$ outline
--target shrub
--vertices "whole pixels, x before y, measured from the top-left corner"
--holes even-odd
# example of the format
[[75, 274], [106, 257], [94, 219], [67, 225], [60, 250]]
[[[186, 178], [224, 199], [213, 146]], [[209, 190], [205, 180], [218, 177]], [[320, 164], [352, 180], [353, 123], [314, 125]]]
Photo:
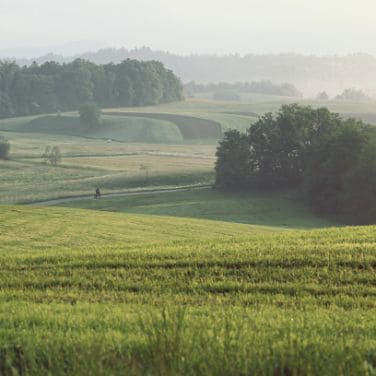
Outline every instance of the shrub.
[[43, 155], [42, 156], [43, 160], [44, 158], [45, 163], [49, 163], [52, 165], [56, 165], [60, 163], [62, 159], [61, 156], [60, 148], [57, 146], [52, 146], [54, 147], [48, 146], [47, 146]]
[[2, 138], [0, 138], [0, 159], [4, 159], [2, 160], [8, 159], [10, 151], [10, 144], [6, 139]]
[[97, 127], [100, 123], [101, 115], [101, 109], [94, 103], [88, 103], [83, 105], [82, 105], [79, 110], [80, 120], [81, 123], [89, 127], [89, 128], [93, 128]]

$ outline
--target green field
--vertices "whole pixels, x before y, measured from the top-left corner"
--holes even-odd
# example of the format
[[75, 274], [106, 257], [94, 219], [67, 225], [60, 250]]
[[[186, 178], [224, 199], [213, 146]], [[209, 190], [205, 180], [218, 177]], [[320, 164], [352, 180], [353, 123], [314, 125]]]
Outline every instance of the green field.
[[[6, 137], [11, 145], [10, 161], [0, 161], [0, 203], [23, 203], [58, 198], [92, 194], [97, 186], [109, 193], [144, 187], [164, 187], [184, 185], [207, 184], [213, 182], [213, 174], [215, 143], [161, 143], [120, 141], [121, 132], [112, 127], [111, 133], [88, 138], [84, 135], [77, 118], [69, 118], [68, 125], [72, 126], [71, 121], [79, 127], [76, 133], [70, 128], [64, 129], [65, 120], [62, 116], [54, 126], [49, 129], [49, 123], [44, 123], [47, 118], [32, 120], [28, 118], [26, 124], [19, 119], [14, 119], [1, 121], [0, 136]], [[57, 166], [51, 166], [44, 163], [41, 157], [47, 145], [58, 145], [62, 154], [62, 163]], [[139, 122], [139, 118], [131, 121]]]
[[[317, 101], [309, 99], [289, 98], [285, 97], [256, 95], [242, 102], [225, 102], [201, 99], [189, 99], [185, 101], [142, 108], [142, 113], [148, 114], [153, 113], [177, 114], [201, 118], [215, 121], [220, 123], [223, 130], [231, 128], [244, 129], [248, 128], [251, 123], [257, 121], [258, 116], [262, 115], [266, 112], [273, 112], [278, 110], [282, 104], [297, 103], [304, 105], [310, 105], [314, 107], [325, 107], [344, 116], [356, 117], [372, 124], [376, 125], [376, 102], [328, 101]], [[140, 109], [134, 108], [126, 108], [122, 109], [107, 110], [110, 112], [121, 112], [125, 113], [140, 112]]]
[[212, 189], [202, 189], [179, 192], [153, 193], [138, 195], [90, 200], [74, 201], [61, 204], [62, 206], [114, 212], [120, 212], [129, 213], [204, 219], [258, 225], [279, 228], [315, 228], [328, 226], [336, 224], [324, 218], [317, 217], [303, 204], [303, 200], [294, 192], [265, 192], [239, 193], [235, 194], [218, 192]]
[[276, 231], [268, 227], [193, 219], [67, 209], [3, 206], [1, 210], [0, 275], [0, 369], [2, 374], [161, 374], [242, 375], [248, 374], [289, 375], [313, 374], [318, 375], [373, 375], [376, 367], [376, 295], [375, 284], [376, 246], [375, 227], [339, 228], [305, 231]]
[[69, 115], [60, 116], [54, 115], [37, 117], [30, 120], [27, 117], [25, 122], [20, 121], [18, 122], [6, 120], [0, 121], [0, 130], [15, 132], [38, 133], [44, 134], [74, 136], [96, 139], [109, 139], [117, 141], [136, 142], [167, 143], [177, 143], [183, 141], [183, 136], [177, 127], [171, 122], [155, 119], [141, 118], [137, 118], [129, 116], [104, 116], [102, 120], [102, 125], [92, 130], [86, 126], [81, 124], [77, 116]]
[[[97, 186], [109, 193], [119, 192], [143, 187], [161, 188], [185, 185], [209, 184], [213, 182], [213, 171], [216, 142], [221, 133], [218, 123], [203, 118], [180, 115], [171, 115], [168, 119], [137, 116], [125, 116], [120, 110], [117, 115], [104, 115], [102, 126], [90, 130], [79, 122], [77, 115], [71, 114], [29, 117], [0, 120], [0, 134], [11, 142], [11, 153], [9, 161], [0, 161], [0, 203], [21, 203], [92, 194]], [[62, 164], [56, 167], [46, 165], [41, 158], [45, 148], [50, 145], [58, 145], [62, 154]], [[215, 137], [207, 140], [210, 130], [215, 132]]]
[[[376, 375], [376, 227], [344, 227], [333, 220], [317, 217], [307, 208], [302, 197], [293, 191], [226, 193], [200, 187], [213, 183], [215, 155], [218, 134], [209, 133], [220, 124], [221, 132], [229, 128], [246, 129], [262, 112], [275, 110], [282, 104], [278, 98], [260, 98], [249, 103], [194, 100], [144, 108], [109, 109], [103, 117], [104, 128], [89, 131], [79, 123], [76, 113], [0, 120], [0, 136], [5, 136], [11, 143], [10, 160], [0, 161], [0, 204], [32, 203], [54, 199], [63, 200], [32, 205], [0, 206], [0, 375], [284, 375]], [[372, 102], [363, 104], [330, 102], [313, 104], [326, 105], [339, 112], [374, 119], [376, 107]], [[63, 162], [58, 167], [45, 164], [41, 157], [47, 145], [59, 145]], [[100, 200], [81, 198], [91, 196], [98, 185], [105, 196]], [[170, 191], [183, 186], [196, 186], [192, 189]], [[58, 203], [62, 207], [41, 207]]]
[[[10, 161], [0, 163], [0, 203], [20, 203], [91, 194], [98, 185], [108, 193], [121, 192], [131, 189], [147, 187], [156, 188], [183, 185], [209, 184], [213, 182], [213, 167], [217, 142], [224, 130], [231, 128], [244, 130], [257, 120], [257, 116], [267, 111], [276, 111], [282, 103], [281, 98], [260, 96], [252, 99], [252, 103], [240, 102], [225, 102], [191, 99], [181, 102], [142, 108], [108, 109], [104, 111], [102, 127], [90, 130], [79, 122], [77, 114], [47, 115], [0, 120], [0, 135], [10, 140], [11, 146]], [[357, 116], [371, 122], [376, 118], [376, 105], [372, 103], [332, 102], [311, 102], [303, 99], [301, 103], [317, 106], [326, 106], [348, 116]], [[48, 145], [58, 145], [62, 153], [62, 165], [55, 168], [42, 163], [41, 156]]]
[[[196, 171], [197, 160], [193, 160], [196, 164], [192, 166], [189, 159], [184, 161], [181, 157], [170, 157], [150, 156], [140, 155], [142, 156], [116, 157], [107, 157], [104, 161], [106, 166], [100, 167], [96, 166], [97, 161], [103, 162], [102, 158], [67, 158], [67, 163], [57, 167], [43, 164], [40, 160], [24, 160], [0, 161], [0, 203], [28, 203], [66, 197], [92, 195], [98, 185], [104, 193], [115, 193], [144, 188], [168, 188], [187, 185], [207, 185], [213, 181], [213, 172], [208, 166], [212, 166], [213, 162], [212, 158], [206, 163], [199, 163]], [[115, 160], [120, 163], [126, 160], [128, 164], [115, 168], [107, 164]], [[169, 162], [161, 166], [157, 164], [162, 160]], [[143, 170], [142, 165], [147, 160], [147, 170]], [[91, 168], [88, 163], [95, 163]]]
[[118, 117], [122, 115], [127, 118], [137, 118], [150, 119], [153, 121], [167, 121], [175, 124], [181, 133], [183, 139], [186, 140], [206, 140], [204, 139], [215, 140], [221, 138], [222, 134], [222, 127], [221, 123], [201, 117], [195, 117], [178, 114], [158, 113], [136, 112], [129, 112], [123, 113], [118, 111], [116, 112], [106, 112], [106, 114]]

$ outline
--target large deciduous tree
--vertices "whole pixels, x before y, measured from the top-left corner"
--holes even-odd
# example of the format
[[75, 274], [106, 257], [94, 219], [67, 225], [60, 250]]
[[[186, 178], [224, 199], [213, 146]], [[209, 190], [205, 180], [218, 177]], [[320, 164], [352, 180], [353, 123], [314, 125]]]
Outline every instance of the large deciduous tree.
[[274, 117], [270, 112], [262, 117], [244, 133], [232, 130], [227, 132], [217, 148], [216, 179], [217, 186], [227, 189], [277, 188], [292, 187], [299, 188], [305, 192], [314, 210], [321, 212], [344, 217], [354, 223], [376, 222], [376, 153], [375, 130], [354, 119], [343, 120], [337, 115], [324, 108], [316, 109], [295, 105], [283, 106]]
[[79, 110], [80, 120], [81, 123], [89, 128], [94, 128], [98, 126], [99, 126], [101, 118], [101, 109], [94, 103], [89, 103], [82, 105]]

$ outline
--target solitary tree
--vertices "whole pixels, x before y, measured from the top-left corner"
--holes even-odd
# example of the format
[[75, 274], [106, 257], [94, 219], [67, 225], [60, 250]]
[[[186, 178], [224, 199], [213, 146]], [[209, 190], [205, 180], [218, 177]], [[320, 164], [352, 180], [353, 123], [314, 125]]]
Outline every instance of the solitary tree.
[[140, 166], [140, 171], [143, 171], [145, 174], [146, 179], [148, 180], [149, 176], [150, 167], [146, 165], [142, 164]]
[[45, 163], [49, 163], [52, 165], [56, 165], [60, 163], [62, 158], [61, 155], [60, 148], [57, 146], [52, 146], [54, 147], [48, 146], [47, 146], [43, 155], [42, 156], [43, 160], [44, 158]]
[[10, 150], [10, 145], [8, 141], [4, 138], [0, 137], [0, 159], [4, 159], [2, 160], [8, 159]]
[[88, 103], [86, 104], [81, 106], [79, 110], [80, 120], [81, 123], [89, 127], [89, 128], [93, 128], [97, 127], [100, 123], [101, 113], [101, 109], [94, 103]]

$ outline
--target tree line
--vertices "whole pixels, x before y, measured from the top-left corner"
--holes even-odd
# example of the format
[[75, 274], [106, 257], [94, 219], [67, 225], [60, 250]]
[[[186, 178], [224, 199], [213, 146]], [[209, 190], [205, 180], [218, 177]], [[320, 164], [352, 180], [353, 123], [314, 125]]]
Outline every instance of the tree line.
[[[372, 98], [365, 94], [363, 90], [358, 89], [354, 88], [348, 88], [343, 90], [341, 94], [336, 95], [333, 99], [339, 101], [346, 101], [363, 102], [370, 101], [373, 99]], [[330, 98], [327, 92], [323, 91], [324, 92], [319, 92], [316, 97], [316, 99], [322, 101], [326, 101], [330, 100]]]
[[376, 223], [376, 138], [374, 129], [360, 121], [352, 119], [345, 120], [325, 108], [315, 109], [294, 104], [282, 106], [277, 114], [268, 113], [263, 116], [244, 133], [234, 130], [227, 131], [217, 149], [216, 174], [216, 185], [228, 190], [245, 189], [255, 189], [298, 188], [303, 192], [316, 212], [336, 216], [352, 223]]
[[[301, 55], [293, 53], [256, 55], [256, 54], [239, 55], [237, 54], [221, 55], [197, 54], [181, 56], [163, 51], [156, 51], [146, 47], [131, 50], [124, 48], [116, 49], [108, 48], [93, 52], [83, 53], [80, 57], [98, 64], [105, 64], [111, 62], [117, 63], [128, 58], [140, 60], [155, 60], [160, 61], [167, 67], [172, 70], [185, 82], [193, 81], [200, 82], [232, 82], [267, 79], [273, 82], [289, 82], [297, 86], [307, 96], [313, 96], [325, 88], [331, 96], [343, 90], [347, 87], [358, 87], [370, 91], [376, 91], [376, 57], [365, 54], [353, 54], [345, 56], [325, 56]], [[52, 59], [64, 62], [71, 61], [73, 58], [54, 55]], [[41, 63], [51, 59], [51, 54], [36, 59]], [[31, 60], [19, 60], [21, 64], [32, 64]]]
[[71, 110], [77, 110], [82, 104], [92, 102], [98, 103], [102, 107], [119, 107], [151, 105], [182, 100], [182, 85], [179, 79], [169, 70], [164, 67], [162, 63], [155, 61], [142, 62], [128, 59], [118, 64], [112, 64], [98, 65], [78, 58], [74, 62], [61, 64], [51, 61], [40, 64], [34, 63], [29, 66], [20, 67], [16, 63], [7, 61], [0, 61], [0, 117], [4, 118], [8, 117]]

